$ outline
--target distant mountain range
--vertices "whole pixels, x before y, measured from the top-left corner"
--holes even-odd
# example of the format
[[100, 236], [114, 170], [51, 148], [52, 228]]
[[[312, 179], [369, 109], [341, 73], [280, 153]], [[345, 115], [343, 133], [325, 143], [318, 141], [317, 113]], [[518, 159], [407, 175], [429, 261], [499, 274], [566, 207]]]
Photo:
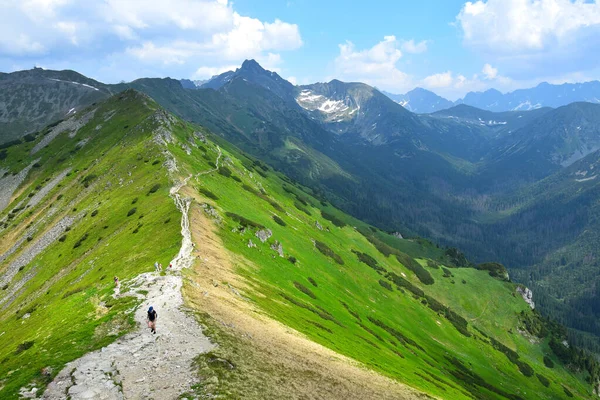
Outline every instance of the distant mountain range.
[[390, 98], [409, 110], [416, 113], [430, 113], [449, 108], [459, 104], [466, 104], [484, 110], [499, 112], [508, 111], [524, 111], [547, 107], [557, 108], [575, 102], [581, 102], [600, 103], [600, 81], [591, 81], [582, 83], [554, 85], [544, 82], [533, 88], [517, 90], [504, 94], [495, 89], [490, 89], [483, 92], [470, 92], [462, 99], [452, 102], [425, 89], [417, 88], [405, 94], [401, 95], [382, 92]]
[[[555, 85], [543, 82], [533, 88], [520, 89], [504, 94], [495, 89], [489, 89], [483, 92], [468, 92], [465, 97], [454, 102], [440, 96], [431, 91], [418, 87], [404, 94], [395, 94], [384, 91], [380, 92], [413, 113], [422, 114], [432, 113], [450, 108], [456, 105], [465, 104], [479, 109], [497, 112], [512, 111], [525, 111], [548, 107], [557, 108], [575, 102], [586, 102], [600, 104], [600, 80], [581, 83]], [[235, 71], [226, 72], [204, 81], [194, 81], [187, 79], [180, 80], [183, 87], [188, 89], [201, 88], [208, 88], [217, 89], [234, 77], [249, 70], [248, 65]], [[247, 61], [257, 65], [256, 61]], [[320, 85], [315, 84], [307, 86]]]

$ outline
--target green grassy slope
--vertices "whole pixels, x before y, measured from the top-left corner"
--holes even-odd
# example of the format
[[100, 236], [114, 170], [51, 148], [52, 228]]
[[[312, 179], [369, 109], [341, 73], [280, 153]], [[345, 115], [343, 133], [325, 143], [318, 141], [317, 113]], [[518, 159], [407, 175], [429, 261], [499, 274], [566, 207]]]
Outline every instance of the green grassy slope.
[[[158, 125], [154, 117], [157, 108], [153, 101], [135, 92], [127, 92], [98, 106], [93, 119], [71, 139], [66, 131], [34, 157], [40, 157], [39, 168], [33, 168], [20, 189], [20, 193], [0, 215], [4, 223], [0, 235], [0, 243], [7, 248], [21, 238], [30, 237], [2, 265], [3, 270], [21, 254], [28, 252], [28, 246], [36, 244], [43, 234], [65, 216], [76, 218], [69, 229], [17, 273], [0, 292], [0, 333], [3, 345], [0, 350], [0, 398], [13, 398], [21, 387], [33, 381], [39, 389], [50, 380], [41, 370], [50, 366], [55, 375], [65, 363], [90, 351], [102, 347], [129, 329], [132, 321], [132, 300], [111, 298], [114, 274], [124, 281], [152, 268], [156, 259], [166, 264], [177, 251], [180, 244], [180, 214], [167, 194], [170, 184], [164, 167], [165, 157], [153, 141], [152, 132]], [[0, 165], [0, 170], [18, 171], [30, 161], [29, 150], [36, 142], [8, 148], [8, 156]], [[21, 200], [27, 201], [30, 194], [43, 189], [48, 181], [67, 168], [71, 169], [70, 173], [35, 206], [14, 212]], [[86, 138], [90, 140], [78, 150], [78, 144]], [[148, 195], [151, 188], [158, 184], [160, 189]], [[23, 283], [12, 299], [8, 296]], [[24, 227], [34, 228], [35, 232], [27, 232]], [[127, 215], [135, 207], [134, 215]]]
[[[591, 397], [591, 387], [582, 381], [583, 375], [568, 372], [552, 354], [546, 342], [521, 333], [525, 329], [518, 315], [532, 313], [516, 291], [514, 284], [493, 279], [486, 272], [473, 269], [444, 269], [438, 264], [447, 262], [441, 250], [429, 244], [398, 244], [401, 240], [387, 236], [386, 242], [396, 248], [384, 245], [381, 239], [386, 235], [326, 205], [263, 164], [252, 161], [225, 144], [222, 173], [200, 176], [196, 187], [206, 198], [207, 204], [216, 209], [222, 219], [220, 233], [228, 249], [246, 259], [247, 263], [239, 265], [239, 271], [250, 283], [253, 289], [248, 296], [270, 315], [305, 334], [313, 340], [342, 354], [349, 356], [386, 375], [443, 398], [528, 398], [553, 399], [567, 396], [563, 387], [581, 397]], [[204, 144], [205, 151], [193, 149], [190, 157], [181, 152], [178, 157], [185, 162], [191, 174], [206, 168], [196, 161], [216, 152]], [[264, 244], [255, 235], [263, 227], [272, 231], [272, 235]], [[424, 276], [431, 274], [434, 284], [423, 285], [412, 270]], [[551, 369], [543, 365], [544, 354], [552, 358], [557, 366]], [[398, 249], [426, 258], [415, 261]], [[179, 132], [181, 141], [190, 136], [190, 132]], [[284, 257], [276, 251], [281, 243]], [[367, 254], [361, 262], [357, 253]]]
[[[511, 283], [495, 280], [482, 270], [450, 268], [442, 250], [428, 242], [404, 241], [390, 236], [340, 212], [268, 166], [247, 156], [205, 130], [170, 117], [146, 97], [130, 90], [97, 106], [93, 119], [71, 138], [65, 131], [34, 157], [41, 157], [0, 217], [2, 253], [23, 238], [21, 246], [2, 263], [2, 274], [64, 216], [76, 218], [69, 230], [23, 267], [0, 293], [0, 334], [4, 345], [0, 350], [0, 398], [14, 398], [21, 387], [33, 381], [40, 388], [68, 361], [106, 344], [131, 328], [132, 300], [112, 300], [112, 276], [116, 274], [123, 280], [152, 269], [153, 261], [168, 262], [180, 246], [179, 214], [167, 192], [170, 186], [166, 165], [171, 156], [176, 162], [180, 176], [197, 175], [188, 181], [219, 214], [220, 234], [227, 249], [242, 258], [237, 270], [253, 287], [245, 295], [269, 315], [327, 347], [356, 360], [371, 369], [441, 398], [514, 399], [566, 399], [567, 392], [582, 398], [591, 397], [591, 386], [585, 382], [585, 374], [569, 372], [551, 352], [545, 339], [539, 340], [524, 334], [520, 313], [532, 314]], [[10, 147], [0, 166], [9, 175], [31, 163], [30, 150], [44, 136], [45, 130], [32, 142]], [[36, 205], [18, 210], [57, 176], [68, 168], [72, 171]], [[218, 173], [195, 175], [215, 167], [219, 145], [222, 152]], [[263, 243], [255, 234], [264, 228], [273, 234]], [[554, 369], [544, 366], [544, 354], [554, 360]], [[49, 365], [54, 370], [47, 378], [41, 370]]]

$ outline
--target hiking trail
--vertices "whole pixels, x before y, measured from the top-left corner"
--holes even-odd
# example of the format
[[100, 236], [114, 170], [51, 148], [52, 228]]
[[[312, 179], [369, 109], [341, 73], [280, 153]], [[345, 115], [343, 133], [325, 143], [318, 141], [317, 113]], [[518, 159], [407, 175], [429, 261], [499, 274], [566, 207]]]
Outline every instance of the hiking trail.
[[[191, 363], [197, 355], [210, 351], [215, 347], [203, 333], [195, 319], [184, 312], [183, 307], [181, 268], [191, 267], [194, 260], [192, 255], [193, 245], [190, 232], [188, 214], [191, 200], [180, 196], [179, 191], [193, 175], [174, 185], [169, 194], [182, 214], [181, 224], [182, 246], [172, 262], [172, 267], [164, 277], [157, 272], [144, 273], [129, 281], [121, 283], [122, 289], [116, 288], [114, 296], [134, 295], [142, 302], [135, 312], [136, 329], [102, 349], [87, 354], [67, 364], [46, 389], [42, 398], [54, 400], [63, 399], [99, 399], [103, 400], [122, 399], [174, 399], [186, 392], [198, 381]], [[152, 335], [146, 323], [147, 310], [151, 304], [158, 312], [157, 333]]]

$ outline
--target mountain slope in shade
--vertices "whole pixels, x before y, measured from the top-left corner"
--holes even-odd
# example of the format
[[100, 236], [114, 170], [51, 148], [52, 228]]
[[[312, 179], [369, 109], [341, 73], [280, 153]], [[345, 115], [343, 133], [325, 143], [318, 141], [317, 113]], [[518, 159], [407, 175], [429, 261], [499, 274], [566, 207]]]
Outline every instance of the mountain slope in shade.
[[412, 112], [420, 114], [426, 113], [430, 113], [452, 107], [454, 103], [428, 90], [418, 87], [402, 95], [394, 94], [386, 92], [382, 92], [396, 102]]
[[199, 87], [201, 88], [217, 90], [237, 77], [248, 80], [273, 92], [278, 96], [287, 101], [293, 101], [295, 89], [294, 85], [279, 76], [276, 72], [268, 71], [263, 68], [254, 60], [247, 60], [235, 71], [229, 71], [214, 77]]
[[7, 74], [0, 73], [0, 144], [18, 138], [25, 134], [34, 132], [49, 123], [66, 117], [97, 101], [107, 98], [111, 93], [108, 86], [84, 76], [74, 71], [55, 71], [37, 68], [30, 70], [20, 71]]

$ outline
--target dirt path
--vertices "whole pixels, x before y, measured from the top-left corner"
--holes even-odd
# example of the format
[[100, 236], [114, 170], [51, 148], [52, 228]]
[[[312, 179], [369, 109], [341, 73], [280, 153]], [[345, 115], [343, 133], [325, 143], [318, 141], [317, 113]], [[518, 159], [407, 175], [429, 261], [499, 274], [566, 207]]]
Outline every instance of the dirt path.
[[[215, 347], [202, 333], [201, 329], [193, 317], [186, 314], [182, 309], [183, 304], [181, 269], [189, 267], [193, 264], [192, 245], [188, 216], [190, 198], [181, 198], [179, 191], [187, 182], [191, 176], [173, 187], [171, 194], [177, 207], [182, 213], [182, 247], [172, 262], [173, 267], [165, 277], [155, 272], [141, 274], [131, 281], [123, 284], [129, 288], [129, 293], [114, 292], [116, 296], [127, 295], [135, 295], [143, 301], [141, 305], [135, 312], [136, 330], [100, 350], [88, 354], [66, 365], [49, 386], [43, 395], [44, 399], [175, 399], [181, 394], [188, 391], [198, 378], [191, 368], [194, 357], [200, 354], [209, 351]], [[146, 311], [151, 304], [158, 311], [157, 335], [152, 335], [146, 325]], [[148, 292], [145, 296], [135, 292]]]

